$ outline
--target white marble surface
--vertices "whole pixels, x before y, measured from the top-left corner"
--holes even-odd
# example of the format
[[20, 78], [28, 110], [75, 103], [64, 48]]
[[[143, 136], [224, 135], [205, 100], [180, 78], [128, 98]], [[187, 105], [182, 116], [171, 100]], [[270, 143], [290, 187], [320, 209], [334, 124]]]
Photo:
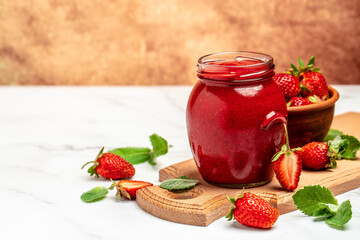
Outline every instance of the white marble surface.
[[[153, 133], [161, 135], [173, 145], [168, 154], [159, 158], [157, 166], [153, 167], [147, 164], [137, 165], [135, 179], [148, 180], [158, 185], [158, 170], [168, 165], [191, 158], [191, 153], [188, 145], [185, 122], [185, 110], [187, 99], [192, 87], [170, 87], [0, 87], [0, 144], [1, 148], [0, 167], [0, 229], [1, 239], [138, 239], [142, 238], [153, 239], [293, 239], [357, 239], [360, 234], [360, 188], [338, 196], [339, 201], [350, 199], [353, 208], [353, 218], [342, 231], [331, 228], [326, 224], [305, 216], [298, 211], [280, 216], [276, 224], [269, 230], [262, 230], [245, 227], [236, 222], [229, 222], [223, 217], [207, 227], [191, 226], [169, 222], [155, 217], [145, 212], [133, 201], [120, 201], [115, 199], [115, 193], [110, 193], [106, 199], [92, 204], [84, 204], [80, 199], [81, 193], [99, 185], [110, 186], [109, 180], [91, 178], [85, 170], [80, 170], [82, 164], [93, 159], [103, 144], [107, 149], [128, 146], [151, 146], [147, 137]], [[360, 84], [350, 86], [334, 86], [340, 93], [340, 99], [336, 105], [336, 115], [349, 111], [360, 111]]]

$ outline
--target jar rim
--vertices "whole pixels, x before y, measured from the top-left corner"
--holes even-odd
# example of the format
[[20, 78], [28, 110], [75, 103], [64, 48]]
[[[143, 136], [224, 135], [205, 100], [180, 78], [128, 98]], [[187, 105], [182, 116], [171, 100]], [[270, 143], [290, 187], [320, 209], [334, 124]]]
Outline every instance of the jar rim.
[[[237, 57], [248, 57], [245, 55], [249, 55], [248, 59], [249, 58], [255, 59], [257, 60], [261, 60], [261, 62], [260, 63], [245, 65], [241, 65], [231, 66], [227, 65], [226, 67], [233, 68], [242, 68], [247, 67], [245, 68], [263, 65], [273, 65], [273, 60], [272, 56], [263, 53], [247, 51], [226, 51], [228, 52], [223, 52], [211, 53], [203, 56], [198, 59], [198, 64], [202, 64], [209, 65], [209, 64], [214, 62], [214, 59], [209, 59], [205, 61], [204, 60], [209, 57], [216, 56], [224, 56], [227, 54], [232, 54], [237, 55], [239, 56], [235, 56], [233, 60], [237, 60]], [[261, 59], [260, 57], [267, 58], [265, 59]], [[222, 59], [222, 61], [226, 60], [227, 59]], [[251, 55], [252, 57], [249, 56]]]
[[208, 54], [198, 59], [198, 66], [197, 75], [200, 80], [215, 82], [220, 82], [237, 84], [256, 81], [256, 82], [266, 80], [270, 78], [274, 75], [274, 70], [275, 66], [273, 63], [273, 59], [270, 55], [256, 52], [242, 51], [232, 51], [228, 52], [221, 52]]

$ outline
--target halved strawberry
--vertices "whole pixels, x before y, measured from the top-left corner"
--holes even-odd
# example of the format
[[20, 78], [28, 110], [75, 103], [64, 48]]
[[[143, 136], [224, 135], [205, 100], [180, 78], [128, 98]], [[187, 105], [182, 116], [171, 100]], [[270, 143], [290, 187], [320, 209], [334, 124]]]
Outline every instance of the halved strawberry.
[[284, 189], [289, 190], [293, 190], [297, 188], [301, 173], [302, 167], [302, 163], [300, 154], [296, 152], [302, 149], [300, 148], [290, 149], [288, 135], [286, 127], [286, 124], [284, 124], [285, 131], [286, 143], [282, 146], [281, 151], [275, 154], [272, 160], [273, 164], [273, 169], [280, 184]]
[[123, 197], [130, 199], [135, 199], [136, 197], [136, 191], [139, 189], [150, 186], [153, 186], [153, 184], [149, 182], [144, 181], [130, 180], [122, 180], [117, 183], [113, 181], [113, 184], [111, 185], [109, 189], [113, 189], [115, 186], [117, 190], [116, 198], [120, 199]]

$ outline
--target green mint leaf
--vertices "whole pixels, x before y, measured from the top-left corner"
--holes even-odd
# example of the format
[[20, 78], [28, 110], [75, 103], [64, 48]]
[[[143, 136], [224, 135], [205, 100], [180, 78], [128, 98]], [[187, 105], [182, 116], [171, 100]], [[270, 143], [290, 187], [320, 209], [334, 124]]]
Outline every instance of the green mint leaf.
[[106, 196], [108, 192], [108, 189], [105, 187], [96, 187], [86, 192], [84, 192], [81, 196], [81, 200], [88, 203], [91, 202], [93, 202], [102, 198]]
[[326, 222], [331, 225], [339, 226], [343, 226], [345, 224], [351, 219], [352, 215], [351, 205], [349, 200], [343, 202], [337, 210], [335, 215], [326, 219]]
[[341, 154], [341, 158], [348, 159], [355, 159], [356, 157], [356, 153], [360, 148], [360, 141], [356, 138], [352, 136], [348, 135], [340, 135], [341, 139], [348, 141], [348, 144], [346, 148]]
[[133, 165], [142, 163], [147, 162], [152, 165], [156, 165], [156, 158], [167, 153], [169, 147], [167, 141], [163, 138], [157, 135], [158, 134], [154, 134], [150, 136], [150, 140], [153, 148], [152, 151], [150, 148], [144, 147], [133, 147], [117, 148], [110, 151], [109, 152], [120, 156]]
[[313, 216], [316, 217], [327, 217], [335, 215], [336, 212], [338, 208], [338, 205], [331, 204], [319, 203], [314, 211]]
[[124, 148], [117, 148], [110, 151], [109, 152], [120, 156], [133, 165], [143, 163], [147, 161], [149, 162], [151, 149], [150, 148], [134, 147], [128, 147]]
[[338, 205], [337, 201], [334, 197], [331, 191], [325, 187], [319, 186], [320, 185], [317, 185], [313, 186], [306, 186], [302, 189], [298, 190], [292, 197], [297, 208], [302, 212], [307, 215], [312, 216], [317, 209], [319, 208], [318, 204], [322, 203], [327, 204], [331, 204]]
[[326, 142], [330, 140], [333, 140], [336, 136], [344, 134], [342, 132], [334, 129], [330, 129], [328, 133], [327, 134], [327, 135], [324, 140]]
[[154, 153], [155, 152], [150, 152], [148, 162], [150, 165], [156, 165], [156, 157]]
[[168, 145], [167, 141], [163, 138], [157, 135], [158, 134], [154, 134], [150, 136], [150, 140], [153, 148], [153, 151], [156, 157], [163, 155], [165, 155], [168, 151]]
[[152, 152], [150, 153], [150, 157], [148, 161], [151, 165], [155, 165], [156, 163], [156, 158], [162, 155], [165, 155], [168, 151], [168, 145], [167, 141], [163, 138], [156, 134], [154, 134], [150, 136], [150, 140], [153, 148]]
[[199, 181], [195, 179], [187, 177], [188, 176], [181, 176], [183, 177], [171, 178], [173, 179], [168, 179], [162, 182], [160, 186], [161, 188], [166, 189], [170, 191], [178, 190], [182, 190], [189, 189], [195, 187], [198, 183]]
[[337, 135], [333, 140], [328, 142], [328, 148], [329, 146], [328, 152], [338, 154], [343, 152], [348, 148], [349, 142], [347, 139], [343, 139], [341, 136], [343, 135]]

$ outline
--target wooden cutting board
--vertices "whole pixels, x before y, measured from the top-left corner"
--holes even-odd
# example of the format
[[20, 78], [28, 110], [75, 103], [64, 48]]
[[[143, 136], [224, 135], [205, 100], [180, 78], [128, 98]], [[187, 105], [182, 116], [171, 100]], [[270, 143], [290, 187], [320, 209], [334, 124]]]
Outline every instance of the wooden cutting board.
[[[160, 181], [185, 175], [199, 180], [200, 182], [194, 189], [179, 193], [170, 192], [157, 186], [148, 187], [137, 191], [137, 202], [140, 207], [149, 213], [160, 218], [170, 221], [191, 225], [206, 226], [218, 219], [226, 215], [232, 207], [225, 196], [234, 197], [240, 195], [241, 189], [231, 189], [216, 187], [205, 182], [198, 171], [193, 159], [185, 161], [169, 166], [160, 170], [159, 175]], [[320, 171], [303, 171], [299, 183], [298, 190], [305, 186], [318, 184], [327, 187], [336, 195], [360, 187], [360, 162], [358, 153], [356, 160], [344, 160], [338, 161], [337, 168]], [[254, 193], [262, 197], [279, 210], [280, 214], [286, 213], [296, 209], [292, 199], [293, 192], [288, 192], [283, 190], [274, 178], [269, 184], [259, 187], [245, 190]], [[342, 131], [346, 134], [352, 135], [360, 139], [360, 113], [349, 112], [335, 117], [331, 128]]]

